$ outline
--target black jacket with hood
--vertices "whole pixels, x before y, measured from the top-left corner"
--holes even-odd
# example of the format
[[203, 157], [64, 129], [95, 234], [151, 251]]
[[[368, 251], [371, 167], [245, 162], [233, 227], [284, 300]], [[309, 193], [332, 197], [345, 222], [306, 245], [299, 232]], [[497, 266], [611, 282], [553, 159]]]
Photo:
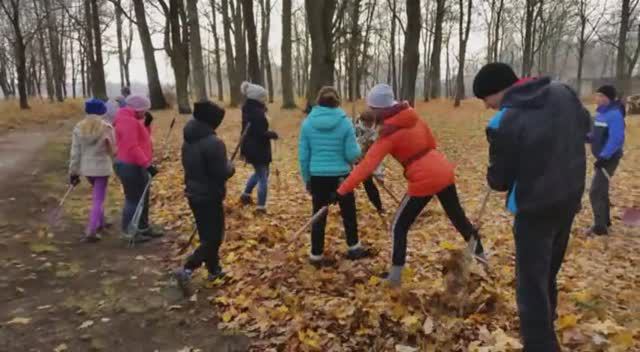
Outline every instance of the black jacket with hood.
[[186, 196], [192, 201], [222, 201], [226, 194], [226, 182], [233, 174], [233, 166], [227, 158], [226, 148], [223, 142], [216, 136], [214, 129], [219, 123], [214, 127], [204, 122], [192, 118], [184, 128], [184, 142], [182, 148], [182, 162], [185, 174]]
[[247, 99], [242, 108], [242, 132], [249, 126], [248, 132], [241, 146], [241, 154], [249, 164], [256, 165], [265, 165], [270, 164], [272, 160], [271, 145], [271, 139], [276, 139], [277, 135], [273, 131], [269, 131], [269, 124], [266, 115], [266, 107], [264, 103], [253, 99]]
[[586, 157], [584, 138], [590, 127], [590, 116], [572, 89], [563, 84], [551, 82], [549, 78], [539, 78], [513, 87], [506, 92], [501, 105], [501, 110], [490, 123], [487, 132], [490, 145], [490, 163], [487, 176], [490, 187], [498, 191], [508, 191], [508, 208], [515, 213], [551, 214], [556, 211], [569, 208], [577, 210], [585, 187]]

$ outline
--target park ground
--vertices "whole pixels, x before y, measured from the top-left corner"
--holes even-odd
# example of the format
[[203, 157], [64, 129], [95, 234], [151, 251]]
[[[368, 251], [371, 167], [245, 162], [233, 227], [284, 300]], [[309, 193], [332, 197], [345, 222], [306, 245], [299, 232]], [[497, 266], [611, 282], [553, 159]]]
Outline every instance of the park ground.
[[[389, 265], [390, 243], [386, 225], [393, 213], [394, 200], [383, 192], [383, 202], [388, 211], [385, 221], [376, 216], [361, 189], [358, 193], [360, 239], [378, 253], [376, 257], [353, 263], [344, 259], [345, 246], [337, 213], [332, 209], [327, 230], [327, 254], [338, 260], [335, 266], [317, 271], [307, 264], [308, 234], [291, 237], [311, 214], [310, 203], [297, 171], [297, 134], [302, 115], [299, 110], [281, 111], [276, 103], [270, 107], [271, 126], [282, 136], [274, 147], [268, 216], [256, 215], [251, 207], [240, 207], [238, 197], [251, 167], [237, 162], [238, 172], [228, 185], [226, 238], [221, 250], [223, 266], [231, 273], [224, 281], [204, 282], [204, 273], [195, 278], [196, 295], [183, 300], [167, 275], [185, 259], [177, 253], [192, 232], [192, 218], [184, 198], [180, 160], [181, 128], [188, 118], [169, 111], [157, 112], [153, 135], [160, 173], [153, 183], [152, 220], [168, 229], [165, 238], [130, 249], [121, 241], [117, 230], [122, 195], [118, 180], [111, 181], [106, 214], [115, 225], [98, 245], [79, 243], [91, 198], [86, 182], [71, 194], [60, 223], [49, 227], [47, 219], [65, 189], [70, 130], [81, 115], [81, 102], [58, 104], [34, 103], [31, 113], [21, 113], [11, 102], [0, 105], [0, 351], [477, 351], [519, 351], [514, 288], [514, 254], [510, 216], [503, 208], [503, 196], [493, 194], [483, 221], [482, 235], [491, 257], [488, 270], [476, 265], [460, 270], [449, 260], [465, 246], [435, 200], [411, 230], [405, 285], [400, 291], [388, 288], [376, 277]], [[591, 212], [585, 196], [560, 277], [560, 301], [557, 331], [564, 348], [571, 351], [640, 351], [640, 323], [640, 228], [623, 227], [619, 218], [625, 207], [640, 207], [640, 116], [627, 117], [628, 132], [625, 157], [612, 183], [614, 225], [608, 238], [590, 238], [580, 232], [590, 224]], [[479, 101], [469, 100], [456, 110], [445, 100], [418, 104], [417, 109], [434, 130], [441, 148], [456, 165], [458, 190], [468, 215], [474, 220], [484, 194], [487, 149], [483, 128], [491, 114]], [[239, 136], [240, 111], [230, 108], [218, 133], [231, 151]], [[404, 186], [400, 167], [392, 160], [386, 160], [386, 184], [392, 193], [401, 196]], [[169, 124], [175, 116], [178, 122], [164, 148]]]

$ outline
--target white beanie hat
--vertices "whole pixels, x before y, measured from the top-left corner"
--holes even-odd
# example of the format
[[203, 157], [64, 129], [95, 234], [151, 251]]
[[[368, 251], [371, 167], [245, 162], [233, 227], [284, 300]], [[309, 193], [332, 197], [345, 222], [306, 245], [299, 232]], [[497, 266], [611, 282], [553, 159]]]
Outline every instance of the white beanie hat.
[[394, 97], [393, 89], [389, 85], [385, 84], [377, 84], [372, 88], [368, 94], [367, 99], [367, 105], [372, 108], [387, 108], [398, 104]]
[[139, 95], [129, 95], [125, 100], [127, 106], [139, 112], [143, 111], [147, 111], [150, 109], [151, 105], [149, 99], [143, 96]]
[[240, 88], [243, 95], [249, 99], [256, 100], [261, 102], [265, 102], [267, 98], [267, 90], [259, 85], [244, 81], [246, 82], [242, 83]]

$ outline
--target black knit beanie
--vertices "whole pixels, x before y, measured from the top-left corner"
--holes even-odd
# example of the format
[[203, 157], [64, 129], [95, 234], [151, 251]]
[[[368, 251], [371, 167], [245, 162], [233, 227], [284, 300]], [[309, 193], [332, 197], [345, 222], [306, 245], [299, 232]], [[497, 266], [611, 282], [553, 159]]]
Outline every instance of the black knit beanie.
[[480, 99], [484, 99], [488, 96], [495, 94], [512, 86], [518, 81], [518, 77], [509, 65], [502, 63], [489, 63], [480, 69], [474, 80], [473, 89], [475, 96]]
[[598, 87], [597, 93], [600, 93], [604, 95], [612, 101], [615, 101], [617, 97], [617, 92], [615, 87], [611, 85], [604, 85], [599, 88]]
[[215, 129], [220, 125], [223, 119], [225, 114], [225, 110], [214, 103], [207, 100], [194, 103], [193, 116], [196, 120], [203, 122]]

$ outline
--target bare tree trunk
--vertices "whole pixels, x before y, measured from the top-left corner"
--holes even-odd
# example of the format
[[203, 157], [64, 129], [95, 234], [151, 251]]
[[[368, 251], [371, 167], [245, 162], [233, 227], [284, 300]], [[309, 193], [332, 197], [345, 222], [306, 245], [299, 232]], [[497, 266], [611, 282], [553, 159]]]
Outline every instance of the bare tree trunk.
[[64, 69], [62, 61], [62, 53], [59, 49], [60, 43], [60, 34], [58, 30], [55, 15], [51, 8], [50, 0], [43, 0], [44, 9], [46, 15], [50, 50], [49, 51], [51, 59], [52, 68], [52, 72], [54, 83], [55, 97], [58, 102], [62, 102], [64, 99], [63, 93], [65, 85], [64, 74]]
[[238, 88], [239, 89], [241, 82], [248, 79], [247, 70], [247, 53], [245, 33], [243, 22], [241, 3], [242, 0], [236, 0], [235, 6], [233, 0], [229, 0], [233, 20], [234, 24], [233, 27], [235, 50], [235, 54], [236, 62], [235, 66], [239, 81]]
[[76, 100], [77, 94], [77, 69], [75, 64], [76, 62], [74, 50], [73, 39], [69, 39], [69, 49], [71, 64], [71, 80], [72, 98]]
[[258, 52], [257, 39], [257, 33], [253, 9], [253, 0], [241, 0], [242, 4], [244, 24], [247, 32], [248, 52], [248, 66], [249, 80], [254, 83], [259, 85], [263, 85], [263, 78], [261, 74]]
[[406, 0], [407, 25], [405, 35], [404, 49], [402, 86], [400, 95], [401, 99], [406, 100], [414, 107], [415, 101], [415, 91], [419, 62], [419, 54], [421, 11], [420, 4], [420, 0]]
[[435, 27], [433, 39], [433, 43], [431, 56], [430, 73], [430, 98], [439, 98], [441, 95], [441, 77], [440, 73], [441, 67], [440, 63], [441, 61], [441, 54], [443, 38], [443, 24], [446, 11], [446, 0], [436, 0], [436, 10]]
[[357, 73], [356, 82], [356, 99], [360, 99], [362, 96], [361, 88], [361, 84], [363, 77], [366, 73], [370, 64], [368, 61], [369, 55], [368, 55], [370, 43], [370, 35], [373, 25], [373, 20], [376, 8], [376, 1], [372, 1], [369, 5], [368, 10], [365, 33], [363, 42], [362, 55], [361, 54], [362, 59], [360, 64], [358, 65], [356, 75]]
[[27, 88], [26, 84], [27, 80], [27, 67], [26, 46], [25, 39], [22, 32], [21, 21], [20, 0], [12, 1], [8, 5], [5, 1], [0, 1], [0, 5], [10, 23], [14, 36], [14, 58], [16, 67], [16, 71], [18, 83], [18, 90], [20, 105], [20, 109], [29, 109]]
[[424, 25], [425, 33], [423, 41], [424, 50], [423, 51], [423, 101], [428, 102], [430, 98], [430, 67], [429, 58], [431, 53], [431, 49], [433, 32], [431, 29], [434, 25], [429, 22], [432, 18], [431, 13], [431, 8], [432, 0], [427, 0], [425, 6], [425, 23]]
[[291, 34], [292, 16], [292, 0], [283, 0], [282, 7], [282, 30], [283, 32], [281, 52], [281, 75], [283, 98], [283, 109], [291, 109], [296, 107], [294, 96], [293, 84], [292, 61], [292, 38]]
[[333, 19], [337, 4], [337, 0], [305, 0], [305, 5], [308, 29], [311, 39], [312, 52], [311, 57], [311, 75], [307, 92], [307, 101], [310, 102], [314, 99], [321, 87], [327, 85], [333, 85], [334, 81], [335, 58], [333, 51]]
[[125, 75], [125, 62], [124, 57], [123, 34], [122, 25], [123, 25], [121, 4], [121, 0], [117, 0], [117, 3], [114, 3], [115, 10], [116, 32], [116, 37], [118, 52], [119, 69], [121, 88], [127, 86]]
[[158, 70], [155, 57], [155, 49], [154, 49], [146, 18], [146, 15], [143, 0], [132, 0], [134, 8], [139, 36], [144, 56], [146, 73], [151, 104], [152, 109], [163, 109], [167, 107], [167, 103], [163, 93], [159, 78]]
[[271, 23], [270, 19], [271, 15], [271, 0], [261, 0], [260, 3], [262, 11], [261, 20], [261, 56], [260, 61], [263, 72], [261, 75], [266, 81], [270, 104], [274, 102], [274, 93], [273, 76], [270, 56], [269, 53], [269, 34], [271, 27]]
[[470, 34], [472, 5], [473, 0], [467, 0], [467, 10], [466, 14], [467, 18], [466, 28], [463, 27], [464, 18], [465, 14], [464, 9], [464, 4], [463, 0], [459, 0], [460, 13], [459, 24], [459, 55], [458, 59], [459, 63], [458, 68], [455, 101], [454, 106], [459, 108], [461, 100], [465, 98], [465, 84], [464, 79], [466, 55], [467, 45]]
[[218, 97], [218, 101], [223, 102], [224, 100], [224, 93], [222, 73], [221, 64], [220, 47], [219, 38], [217, 32], [217, 27], [216, 4], [215, 0], [210, 0], [210, 2], [212, 13], [212, 30], [214, 42], [214, 47], [216, 70], [216, 78]]
[[92, 32], [91, 36], [88, 41], [90, 48], [92, 45], [91, 70], [92, 74], [91, 75], [92, 90], [95, 97], [106, 101], [108, 99], [106, 91], [106, 85], [104, 69], [104, 64], [102, 50], [102, 35], [99, 11], [99, 7], [96, 0], [85, 0], [85, 10], [89, 10], [89, 15], [87, 18], [88, 28], [88, 32]]
[[202, 52], [202, 44], [200, 36], [200, 29], [197, 4], [197, 0], [187, 0], [188, 25], [190, 30], [189, 43], [191, 60], [193, 71], [192, 75], [194, 84], [195, 92], [197, 99], [202, 101], [208, 99], [205, 77], [204, 66]]
[[189, 43], [189, 28], [184, 4], [184, 0], [169, 0], [169, 7], [162, 0], [160, 3], [163, 7], [165, 14], [166, 21], [165, 34], [165, 50], [170, 58], [172, 67], [174, 71], [178, 109], [181, 114], [186, 114], [191, 113], [191, 108], [189, 100], [188, 82], [190, 74]]
[[[54, 81], [49, 64], [49, 59], [47, 53], [47, 47], [46, 49], [44, 34], [45, 36], [45, 31], [38, 31], [38, 43], [42, 68], [44, 71], [45, 81], [47, 93], [48, 100], [53, 103], [55, 95]], [[38, 1], [34, 0], [33, 2], [35, 14], [36, 18], [41, 18], [40, 13]]]
[[231, 20], [229, 16], [229, 5], [228, 0], [221, 0], [221, 7], [223, 22], [226, 61], [227, 67], [227, 74], [229, 82], [230, 94], [230, 107], [237, 107], [241, 99], [240, 94], [240, 86], [242, 78], [239, 76], [239, 72], [236, 68], [236, 61], [234, 57], [234, 50], [231, 39]]
[[395, 14], [397, 10], [397, 0], [387, 0], [388, 5], [391, 18], [390, 21], [391, 21], [390, 46], [391, 53], [390, 54], [390, 64], [391, 78], [390, 83], [392, 86], [395, 95], [397, 96], [398, 91], [397, 70], [396, 57], [397, 59], [396, 38], [396, 33], [397, 23], [396, 19]]

